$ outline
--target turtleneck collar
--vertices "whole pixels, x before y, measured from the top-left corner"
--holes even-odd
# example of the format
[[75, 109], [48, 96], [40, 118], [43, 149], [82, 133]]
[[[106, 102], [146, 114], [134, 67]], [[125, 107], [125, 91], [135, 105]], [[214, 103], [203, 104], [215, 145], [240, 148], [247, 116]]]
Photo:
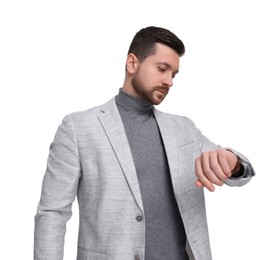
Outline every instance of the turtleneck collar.
[[129, 110], [140, 113], [147, 113], [151, 112], [153, 108], [153, 104], [149, 103], [138, 98], [130, 95], [127, 93], [121, 88], [120, 87], [118, 95], [115, 98], [116, 104], [128, 110]]

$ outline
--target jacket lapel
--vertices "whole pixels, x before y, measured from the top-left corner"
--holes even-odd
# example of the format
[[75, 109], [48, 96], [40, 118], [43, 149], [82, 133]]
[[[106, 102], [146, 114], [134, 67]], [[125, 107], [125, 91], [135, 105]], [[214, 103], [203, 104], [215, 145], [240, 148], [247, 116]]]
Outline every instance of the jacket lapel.
[[100, 107], [100, 114], [98, 117], [104, 129], [116, 156], [122, 169], [126, 179], [129, 185], [133, 195], [139, 207], [143, 214], [143, 205], [140, 190], [138, 179], [132, 155], [123, 124], [122, 120], [115, 102], [115, 98], [113, 98], [103, 106]]
[[177, 142], [174, 127], [171, 120], [166, 115], [166, 114], [156, 109], [153, 110], [154, 114], [158, 124], [166, 152], [171, 177], [173, 186], [175, 189], [175, 182], [177, 175]]

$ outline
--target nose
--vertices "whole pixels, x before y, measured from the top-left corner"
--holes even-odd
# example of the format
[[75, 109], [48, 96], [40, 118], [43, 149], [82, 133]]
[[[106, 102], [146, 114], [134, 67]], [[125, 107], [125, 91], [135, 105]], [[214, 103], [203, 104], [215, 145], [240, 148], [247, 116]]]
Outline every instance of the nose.
[[167, 74], [169, 75], [166, 75], [163, 81], [163, 85], [167, 86], [168, 87], [172, 87], [173, 85], [173, 77], [171, 73], [171, 75]]

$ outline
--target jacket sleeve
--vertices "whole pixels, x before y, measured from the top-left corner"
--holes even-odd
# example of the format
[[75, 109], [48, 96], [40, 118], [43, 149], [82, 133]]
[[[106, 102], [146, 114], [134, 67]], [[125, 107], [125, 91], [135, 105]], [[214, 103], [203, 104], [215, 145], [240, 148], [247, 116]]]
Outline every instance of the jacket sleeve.
[[70, 218], [72, 214], [71, 207], [76, 195], [81, 171], [78, 148], [73, 121], [70, 114], [63, 119], [63, 120], [56, 133], [54, 140], [51, 145], [47, 164], [47, 168], [44, 176], [40, 200], [35, 218], [34, 247], [34, 260], [62, 260], [64, 251], [64, 240], [66, 229], [66, 223]]
[[253, 176], [255, 176], [255, 172], [253, 167], [247, 157], [246, 157], [242, 154], [232, 149], [229, 149], [233, 152], [238, 156], [240, 161], [242, 172], [241, 171], [242, 175], [240, 177], [234, 178], [236, 177], [231, 177], [224, 182], [229, 186], [242, 186], [246, 184], [250, 181]]

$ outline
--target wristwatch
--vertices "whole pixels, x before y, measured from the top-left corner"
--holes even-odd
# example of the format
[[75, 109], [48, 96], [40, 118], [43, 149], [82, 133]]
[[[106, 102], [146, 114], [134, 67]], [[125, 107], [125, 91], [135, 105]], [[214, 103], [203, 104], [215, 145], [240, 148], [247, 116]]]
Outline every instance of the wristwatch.
[[226, 148], [227, 151], [231, 152], [237, 157], [237, 161], [235, 166], [231, 171], [231, 177], [239, 177], [244, 173], [240, 174], [240, 171], [242, 167], [240, 158], [235, 151], [230, 148]]

